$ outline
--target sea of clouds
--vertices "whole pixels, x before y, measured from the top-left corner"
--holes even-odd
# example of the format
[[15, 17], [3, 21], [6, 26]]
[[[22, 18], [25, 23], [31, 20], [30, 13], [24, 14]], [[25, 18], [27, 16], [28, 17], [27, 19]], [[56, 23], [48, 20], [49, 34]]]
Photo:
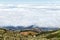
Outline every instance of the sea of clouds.
[[49, 5], [43, 5], [39, 4], [41, 5], [37, 4], [0, 4], [0, 26], [5, 26], [9, 25], [16, 26], [25, 26], [34, 25], [38, 25], [40, 27], [60, 27], [60, 5], [55, 5], [49, 4], [51, 5], [47, 4]]

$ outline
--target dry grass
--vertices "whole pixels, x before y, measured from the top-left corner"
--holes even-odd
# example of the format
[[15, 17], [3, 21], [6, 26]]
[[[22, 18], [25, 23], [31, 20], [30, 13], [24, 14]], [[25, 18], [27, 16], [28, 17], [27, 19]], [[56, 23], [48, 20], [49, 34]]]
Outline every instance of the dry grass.
[[[30, 31], [26, 32], [28, 31], [23, 32], [17, 31], [13, 31], [2, 29], [0, 29], [0, 40], [60, 40], [58, 37], [58, 39], [56, 38], [57, 39], [52, 38], [48, 39], [46, 38], [47, 34], [51, 34], [49, 33], [47, 33], [43, 34], [45, 33], [41, 34], [40, 34], [36, 32]], [[55, 32], [54, 31], [54, 33], [55, 33]], [[21, 36], [21, 34], [22, 34], [22, 35]], [[34, 37], [34, 35], [35, 35], [35, 36]]]

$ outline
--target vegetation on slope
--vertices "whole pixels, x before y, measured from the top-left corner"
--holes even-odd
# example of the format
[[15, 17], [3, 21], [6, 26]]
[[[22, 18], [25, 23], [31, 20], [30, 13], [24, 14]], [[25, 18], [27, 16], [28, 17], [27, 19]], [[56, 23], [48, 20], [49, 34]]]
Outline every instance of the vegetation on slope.
[[48, 31], [41, 32], [37, 32], [33, 30], [29, 30], [19, 31], [20, 30], [16, 31], [8, 30], [0, 28], [0, 40], [60, 40], [60, 30]]

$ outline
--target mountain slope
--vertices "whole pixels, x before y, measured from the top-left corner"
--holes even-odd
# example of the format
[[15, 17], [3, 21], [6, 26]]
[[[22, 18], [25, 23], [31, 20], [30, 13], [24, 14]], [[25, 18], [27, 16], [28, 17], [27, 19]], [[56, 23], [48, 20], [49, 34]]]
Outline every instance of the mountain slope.
[[1, 27], [9, 30], [22, 30], [29, 29], [33, 29], [37, 28], [43, 31], [55, 30], [58, 30], [60, 28], [56, 28], [44, 27], [40, 27], [35, 25], [31, 25], [26, 27], [22, 26], [15, 26], [17, 27], [13, 26], [7, 26]]
[[56, 31], [51, 33], [46, 36], [46, 38], [50, 39], [53, 38], [60, 38], [60, 30], [58, 30]]

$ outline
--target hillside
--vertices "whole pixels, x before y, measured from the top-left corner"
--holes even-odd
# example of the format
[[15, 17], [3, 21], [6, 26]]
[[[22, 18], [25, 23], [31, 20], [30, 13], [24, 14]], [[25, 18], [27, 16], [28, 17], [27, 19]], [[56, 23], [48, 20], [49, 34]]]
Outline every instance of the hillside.
[[24, 27], [26, 26], [3, 26], [2, 28], [10, 30], [23, 30], [30, 29], [37, 28], [43, 31], [55, 30], [58, 30], [60, 28], [54, 28], [46, 27], [42, 27], [34, 25], [32, 25], [28, 26]]
[[60, 40], [60, 30], [56, 30], [56, 31], [51, 33], [46, 36], [46, 38], [51, 39], [55, 39]]
[[56, 30], [48, 31], [39, 31], [41, 32], [35, 31], [38, 29], [30, 30], [23, 30], [17, 31], [19, 30], [15, 31], [17, 30], [12, 31], [14, 30], [9, 30], [1, 28], [0, 29], [0, 40], [60, 40], [59, 37], [60, 39], [60, 30]]

